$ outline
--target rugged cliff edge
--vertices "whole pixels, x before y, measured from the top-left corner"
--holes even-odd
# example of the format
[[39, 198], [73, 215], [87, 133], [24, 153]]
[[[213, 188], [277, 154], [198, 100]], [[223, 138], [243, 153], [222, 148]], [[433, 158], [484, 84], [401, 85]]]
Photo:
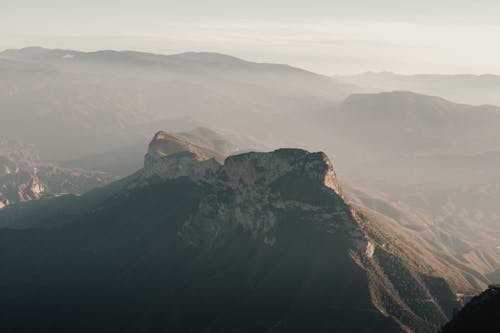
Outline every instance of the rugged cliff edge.
[[[30, 222], [38, 227], [15, 231], [0, 229], [0, 314], [0, 328], [9, 331], [51, 328], [54, 332], [71, 330], [75, 332], [100, 331], [137, 332], [141, 331], [230, 332], [398, 332], [402, 331], [433, 332], [445, 321], [454, 304], [454, 294], [435, 269], [413, 253], [393, 235], [380, 228], [361, 212], [347, 203], [338, 184], [332, 163], [324, 153], [311, 153], [298, 149], [281, 149], [267, 153], [249, 153], [228, 157], [222, 165], [212, 158], [202, 157], [191, 149], [170, 152], [145, 164], [143, 169], [123, 180], [69, 201], [76, 209], [65, 215], [33, 214]], [[47, 220], [58, 227], [38, 229]], [[69, 206], [55, 202], [54, 206]], [[38, 215], [44, 218], [34, 222]]]

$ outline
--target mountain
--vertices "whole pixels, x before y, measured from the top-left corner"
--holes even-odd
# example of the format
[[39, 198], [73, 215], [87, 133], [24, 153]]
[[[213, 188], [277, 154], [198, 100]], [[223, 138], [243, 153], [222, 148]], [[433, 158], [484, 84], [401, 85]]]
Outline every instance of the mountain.
[[[416, 257], [429, 264], [452, 284], [454, 290], [472, 292], [482, 289], [500, 273], [499, 231], [497, 227], [500, 214], [497, 206], [500, 184], [497, 168], [500, 137], [498, 130], [500, 112], [498, 107], [457, 104], [438, 97], [399, 91], [371, 94], [355, 94], [347, 97], [354, 88], [322, 76], [281, 65], [257, 64], [216, 54], [198, 53], [164, 56], [110, 51], [83, 53], [66, 50], [27, 49], [0, 54], [0, 108], [2, 112], [0, 132], [38, 144], [43, 162], [63, 161], [63, 167], [107, 171], [115, 175], [125, 176], [142, 167], [144, 150], [152, 133], [162, 127], [179, 142], [187, 141], [202, 151], [219, 152], [216, 143], [204, 144], [204, 140], [180, 135], [200, 126], [212, 128], [243, 151], [295, 147], [307, 150], [322, 150], [337, 161], [336, 170], [345, 184], [345, 197], [356, 203], [358, 208], [389, 230], [383, 233], [404, 235], [404, 244], [415, 249]], [[62, 226], [97, 207], [120, 188], [121, 182], [81, 197], [66, 196], [11, 207], [0, 214], [0, 225], [19, 229]], [[195, 152], [194, 157], [188, 154], [177, 155], [177, 162], [186, 162], [192, 172], [199, 172], [200, 161], [217, 169], [207, 154], [202, 158]], [[137, 184], [148, 184], [141, 177]], [[164, 169], [159, 163], [157, 173]]]
[[491, 333], [500, 331], [500, 324], [497, 317], [500, 310], [500, 286], [497, 285], [493, 285], [482, 293], [474, 298], [462, 309], [455, 315], [453, 319], [442, 328], [441, 333], [477, 332]]
[[369, 149], [376, 145], [385, 146], [389, 145], [392, 152], [422, 153], [429, 152], [449, 152], [471, 153], [497, 149], [500, 145], [500, 137], [495, 130], [500, 124], [500, 107], [482, 106], [477, 107], [452, 103], [442, 98], [417, 94], [409, 92], [390, 92], [375, 94], [355, 94], [346, 99], [339, 108], [333, 118], [348, 129], [355, 125], [359, 132], [363, 131], [363, 135], [377, 140], [371, 142], [372, 146], [365, 146]]
[[[143, 170], [105, 187], [100, 187], [96, 185], [90, 187], [86, 190], [94, 189], [91, 195], [84, 196], [80, 199], [75, 196], [81, 193], [77, 191], [58, 193], [56, 200], [45, 200], [39, 203], [35, 202], [10, 208], [0, 214], [0, 228], [7, 228], [22, 229], [34, 227], [39, 228], [49, 228], [63, 224], [71, 217], [91, 208], [129, 182], [141, 182], [152, 175], [159, 173], [166, 168], [170, 168], [174, 165], [180, 164], [184, 167], [176, 171], [169, 169], [168, 175], [186, 172], [185, 168], [189, 165], [191, 172], [198, 167], [199, 161], [206, 161], [201, 165], [213, 164], [222, 164], [227, 156], [240, 150], [220, 134], [206, 128], [196, 128], [187, 132], [170, 133], [163, 131], [158, 131], [148, 145], [148, 152], [145, 154], [129, 153], [137, 147], [129, 147], [125, 153], [118, 151], [109, 151], [96, 159], [96, 157], [88, 157], [87, 165], [90, 169], [100, 166], [107, 166], [115, 172], [118, 168], [118, 164], [126, 169], [136, 165], [130, 156], [142, 155], [142, 161], [135, 171], [139, 168]], [[112, 177], [105, 173], [99, 172], [91, 172], [73, 169], [73, 175], [78, 171], [90, 174], [106, 176], [106, 183], [110, 182]], [[173, 163], [159, 163], [165, 156], [176, 155], [169, 160]], [[44, 192], [44, 198], [54, 196]], [[82, 166], [84, 161], [72, 162]], [[73, 194], [66, 196], [61, 195], [67, 193]], [[66, 180], [71, 179], [67, 175]], [[118, 153], [117, 157], [112, 155]]]
[[[0, 53], [0, 107], [3, 111], [0, 131], [6, 136], [28, 142], [36, 142], [44, 159], [52, 161], [67, 161], [147, 142], [150, 133], [160, 127], [176, 132], [185, 131], [202, 125], [235, 137], [242, 135], [260, 143], [287, 144], [279, 133], [287, 131], [286, 126], [275, 128], [276, 123], [286, 124], [295, 114], [309, 110], [319, 110], [336, 103], [346, 97], [351, 89], [327, 77], [285, 65], [255, 63], [216, 53], [187, 53], [175, 55], [160, 55], [127, 51], [121, 52], [113, 51], [81, 52], [70, 50], [54, 50], [39, 48], [28, 48], [19, 50], [7, 50]], [[18, 124], [23, 124], [25, 131], [16, 131]]]
[[[348, 186], [344, 186], [344, 191], [351, 202], [359, 206], [366, 214], [370, 213], [374, 216], [382, 216], [384, 220], [393, 231], [417, 248], [419, 253], [429, 260], [435, 261], [435, 266], [441, 266], [447, 281], [454, 285], [459, 298], [463, 298], [460, 294], [468, 295], [475, 294], [490, 282], [495, 280], [494, 273], [500, 265], [500, 259], [498, 255], [498, 244], [495, 238], [496, 232], [494, 226], [495, 222], [468, 215], [459, 217], [466, 211], [466, 206], [455, 213], [449, 206], [446, 217], [437, 209], [431, 214], [427, 207], [421, 208], [413, 201], [413, 205], [407, 204], [408, 198], [404, 197], [396, 201], [388, 193], [376, 192], [372, 189]], [[440, 207], [439, 196], [429, 197], [428, 202], [436, 201], [435, 206]], [[411, 192], [407, 188], [406, 193], [401, 189], [401, 197]], [[471, 197], [477, 193], [473, 192], [468, 196]], [[482, 206], [476, 209], [484, 209]]]
[[[196, 155], [199, 160], [206, 160], [212, 158], [223, 164], [224, 158], [231, 154], [238, 151], [237, 147], [226, 141], [216, 133], [208, 129], [198, 128], [189, 133], [169, 134], [163, 130], [156, 133], [152, 141], [150, 142], [148, 152], [145, 159], [145, 164], [152, 164], [166, 156], [179, 152], [188, 151]], [[199, 145], [191, 143], [196, 141]], [[210, 137], [215, 139], [210, 141]]]
[[98, 186], [101, 186], [114, 180], [112, 176], [105, 173], [63, 168], [54, 165], [41, 163], [38, 153], [34, 147], [12, 140], [0, 138], [0, 209], [11, 204], [71, 193], [76, 194], [80, 194]]
[[444, 75], [434, 74], [404, 75], [388, 72], [369, 72], [352, 76], [336, 76], [335, 79], [348, 84], [354, 84], [364, 89], [364, 92], [377, 92], [399, 90], [411, 91], [422, 94], [440, 96], [455, 102], [476, 105], [490, 104], [500, 106], [500, 99], [497, 92], [500, 91], [500, 76], [496, 75]]
[[496, 204], [500, 198], [500, 181], [496, 165], [499, 160], [500, 138], [496, 129], [500, 124], [500, 109], [492, 106], [471, 106], [453, 103], [438, 97], [421, 95], [409, 92], [391, 92], [376, 94], [353, 94], [336, 108], [318, 113], [314, 125], [315, 135], [306, 139], [338, 160], [336, 169], [342, 180], [347, 184], [346, 195], [352, 199], [360, 194], [351, 188], [362, 189], [362, 205], [381, 214], [410, 236], [413, 241], [422, 243], [457, 268], [457, 272], [468, 271], [471, 292], [481, 291], [500, 269], [499, 232], [497, 227], [500, 215]]
[[[172, 151], [153, 161], [149, 160], [142, 169], [126, 178], [78, 197], [61, 197], [23, 207], [44, 212], [30, 216], [31, 227], [0, 230], [0, 329], [11, 332], [37, 330], [88, 332], [186, 331], [251, 332], [259, 331], [358, 332], [433, 332], [446, 321], [457, 298], [443, 278], [443, 267], [419, 251], [389, 228], [383, 217], [374, 218], [346, 201], [330, 160], [324, 153], [311, 153], [298, 149], [281, 149], [267, 153], [252, 152], [228, 157], [221, 166], [214, 158], [206, 158], [192, 151], [191, 145], [185, 151]], [[171, 138], [160, 132], [153, 142]], [[46, 221], [59, 222], [40, 228]]]
[[208, 128], [202, 127], [198, 127], [186, 132], [181, 132], [175, 133], [175, 136], [182, 138], [198, 146], [203, 147], [226, 157], [239, 151], [240, 149], [237, 145], [233, 144], [231, 139]]
[[[250, 150], [249, 147], [258, 148], [259, 144], [244, 139], [227, 136], [204, 127], [196, 127], [183, 132], [167, 132], [161, 131], [157, 133], [158, 137], [163, 136], [162, 140], [154, 140], [149, 143], [153, 149], [167, 149], [167, 151], [157, 151], [153, 153], [164, 155], [168, 152], [187, 150], [191, 149], [195, 152], [208, 157], [215, 157], [220, 163], [228, 156], [237, 152]], [[98, 170], [109, 173], [123, 178], [141, 168], [144, 164], [144, 147], [147, 143], [138, 143], [116, 149], [112, 149], [98, 154], [88, 155], [78, 159], [59, 162], [60, 165], [70, 168], [82, 168], [88, 170]], [[166, 140], [167, 136], [171, 140]], [[234, 144], [233, 140], [239, 144]]]
[[[477, 186], [480, 180], [472, 170], [462, 167], [460, 162], [453, 165], [448, 161], [444, 168], [443, 160], [454, 157], [462, 161], [475, 159], [474, 167], [481, 165], [480, 170], [491, 169], [486, 174], [495, 175], [490, 162], [478, 158], [500, 150], [500, 136], [496, 130], [500, 124], [500, 108], [489, 106], [477, 107], [453, 103], [437, 97], [421, 95], [409, 92], [392, 92], [376, 94], [353, 94], [335, 108], [317, 113], [314, 125], [316, 134], [307, 140], [339, 159], [338, 171], [349, 184], [361, 181], [365, 183], [380, 184], [384, 186], [411, 186], [443, 183], [453, 185], [470, 181]], [[465, 178], [462, 172], [468, 173]]]

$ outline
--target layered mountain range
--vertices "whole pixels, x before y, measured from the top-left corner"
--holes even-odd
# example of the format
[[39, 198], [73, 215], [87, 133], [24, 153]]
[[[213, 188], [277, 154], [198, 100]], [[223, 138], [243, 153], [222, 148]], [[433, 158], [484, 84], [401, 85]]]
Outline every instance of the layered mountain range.
[[179, 148], [179, 139], [165, 132], [158, 132], [149, 146], [144, 168], [128, 177], [79, 197], [61, 197], [23, 207], [32, 225], [23, 222], [23, 215], [10, 214], [8, 209], [0, 217], [9, 216], [12, 228], [0, 230], [1, 329], [11, 332], [36, 329], [40, 330], [85, 332], [92, 331], [226, 331], [252, 332], [259, 331], [286, 332], [290, 331], [395, 332], [405, 331], [432, 332], [445, 322], [456, 303], [456, 297], [443, 276], [446, 268], [422, 254], [395, 234], [381, 216], [376, 218], [346, 201], [330, 160], [324, 153], [311, 153], [298, 149], [282, 149], [267, 153], [248, 153], [227, 157], [222, 165], [201, 147], [191, 143]]
[[[461, 265], [473, 275], [469, 292], [483, 290], [489, 281], [496, 282], [500, 260], [497, 205], [500, 185], [497, 168], [500, 139], [496, 129], [500, 124], [500, 109], [490, 106], [475, 107], [455, 104], [443, 99], [406, 92], [391, 92], [389, 93], [352, 95], [332, 112], [322, 113], [317, 124], [317, 145], [328, 151], [326, 142], [340, 142], [338, 146], [333, 148], [338, 162], [339, 173], [346, 184], [363, 192], [362, 205], [386, 216], [414, 238], [427, 244], [427, 248], [438, 250], [444, 259]], [[360, 194], [346, 190], [352, 198]]]
[[[184, 252], [185, 243], [198, 260], [220, 256], [199, 246], [208, 239], [210, 244], [248, 237], [251, 250], [258, 244], [273, 248], [277, 241], [270, 230], [286, 225], [278, 210], [291, 210], [293, 200], [299, 203], [292, 216], [301, 216], [305, 206], [316, 212], [345, 206], [351, 212], [339, 219], [348, 225], [361, 226], [365, 245], [356, 247], [350, 237], [346, 242], [351, 257], [368, 280], [369, 302], [384, 319], [372, 321], [381, 327], [396, 322], [397, 329], [432, 331], [445, 321], [451, 305], [436, 300], [441, 291], [443, 300], [455, 299], [449, 291], [473, 294], [500, 280], [499, 181], [497, 166], [500, 161], [500, 108], [493, 106], [473, 106], [454, 103], [441, 98], [404, 91], [361, 93], [387, 90], [389, 86], [373, 89], [363, 83], [327, 77], [283, 65], [253, 63], [221, 54], [191, 53], [170, 56], [118, 51], [83, 52], [30, 48], [0, 53], [0, 133], [28, 142], [36, 142], [40, 157], [31, 158], [30, 148], [13, 148], [2, 161], [2, 200], [12, 202], [58, 196], [50, 200], [35, 200], [1, 210], [0, 219], [6, 245], [9, 238], [31, 244], [22, 251], [4, 255], [6, 262], [27, 258], [38, 268], [46, 258], [54, 270], [64, 267], [65, 276], [86, 275], [71, 263], [73, 258], [85, 258], [83, 266], [94, 273], [116, 259], [117, 265], [106, 274], [107, 283], [122, 288], [119, 281], [135, 286], [155, 275], [151, 255], [166, 246], [152, 235], [160, 220], [174, 221], [169, 232], [185, 236], [184, 226], [193, 223], [191, 232], [172, 251]], [[411, 77], [412, 86], [393, 84], [389, 90], [411, 90], [475, 104], [491, 103], [497, 83], [487, 77], [424, 77]], [[310, 178], [300, 165], [320, 165], [321, 154], [311, 155], [305, 151], [321, 150], [334, 157], [343, 190], [337, 184], [329, 187], [335, 202], [309, 191]], [[239, 159], [227, 155], [250, 150], [272, 150], [281, 147], [299, 147], [303, 149], [240, 155], [252, 162], [239, 164], [241, 197], [229, 183], [228, 166]], [[216, 237], [199, 226], [207, 224], [219, 232], [226, 230], [213, 221], [222, 221], [231, 228], [235, 220], [242, 232]], [[127, 178], [80, 196], [58, 194], [83, 192], [104, 182], [94, 180], [106, 174]], [[194, 205], [174, 210], [179, 194], [190, 191], [200, 197], [182, 196]], [[103, 240], [130, 229], [130, 234], [107, 248]], [[189, 266], [190, 270], [217, 279], [218, 275], [199, 266]], [[378, 256], [388, 245], [396, 266]], [[156, 135], [143, 159], [149, 136], [159, 128], [169, 129]], [[464, 89], [483, 81], [486, 93]], [[256, 268], [266, 272], [259, 264], [249, 267], [234, 264], [235, 271]], [[39, 282], [56, 289], [52, 275]], [[103, 261], [93, 256], [83, 248], [106, 254]], [[433, 316], [421, 314], [429, 304], [440, 304], [432, 309]], [[98, 241], [91, 237], [97, 229], [108, 235]], [[326, 224], [319, 215], [306, 215], [308, 220]], [[182, 328], [187, 319], [176, 314], [172, 317]], [[127, 250], [125, 243], [129, 240], [142, 249]], [[56, 248], [68, 245], [69, 254], [60, 255]], [[233, 273], [228, 260], [221, 277]], [[145, 269], [143, 274], [127, 265], [127, 261]], [[32, 253], [39, 246], [44, 254], [38, 260]], [[430, 276], [440, 286], [433, 290], [426, 277]], [[377, 265], [366, 259], [373, 249]], [[411, 298], [407, 284], [419, 288]], [[269, 173], [288, 181], [272, 182]], [[8, 282], [18, 273], [5, 270]], [[409, 275], [391, 273], [391, 266], [397, 272], [407, 269]], [[224, 319], [221, 308], [208, 304]], [[237, 254], [236, 248], [224, 247], [224, 251]], [[289, 193], [295, 193], [295, 200], [283, 199]], [[74, 244], [63, 243], [62, 238], [77, 240]], [[126, 221], [121, 227], [107, 220]], [[102, 281], [90, 280], [88, 284], [103, 285]], [[210, 212], [194, 216], [193, 210]], [[330, 322], [325, 327], [343, 329]], [[116, 302], [107, 293], [108, 305]], [[462, 82], [457, 89], [448, 82]], [[14, 176], [12, 170], [27, 170]], [[261, 260], [274, 266], [278, 261]], [[30, 311], [38, 312], [36, 301]], [[257, 176], [258, 182], [244, 182]], [[34, 301], [39, 297], [26, 291]], [[171, 286], [179, 286], [172, 276]], [[219, 291], [211, 281], [207, 286]], [[193, 296], [200, 289], [189, 289]], [[86, 178], [89, 186], [80, 187]], [[305, 249], [312, 248], [297, 241]]]
[[[202, 125], [218, 130], [230, 131], [233, 136], [254, 136], [274, 141], [280, 140], [281, 136], [268, 131], [268, 127], [261, 128], [262, 120], [270, 124], [279, 122], [306, 109], [319, 110], [348, 96], [348, 88], [327, 77], [285, 65], [255, 63], [216, 53], [187, 53], [169, 56], [135, 52], [100, 51], [87, 53], [70, 50], [55, 50], [39, 48], [0, 51], [0, 109], [5, 111], [0, 124], [0, 131], [3, 135], [28, 142], [36, 142], [42, 154], [53, 161], [71, 160], [113, 149], [118, 149], [134, 144], [147, 144], [150, 134], [159, 128], [164, 128], [174, 131], [183, 131]], [[18, 123], [25, 126], [22, 134], [17, 131]]]

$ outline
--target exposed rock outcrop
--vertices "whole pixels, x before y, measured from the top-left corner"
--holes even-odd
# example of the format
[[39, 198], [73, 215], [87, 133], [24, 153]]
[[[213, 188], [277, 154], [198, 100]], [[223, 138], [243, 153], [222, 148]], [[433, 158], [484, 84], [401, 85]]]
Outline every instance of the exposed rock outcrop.
[[0, 138], [0, 209], [15, 203], [37, 200], [43, 198], [56, 196], [67, 193], [80, 194], [85, 192], [93, 188], [107, 184], [115, 179], [113, 176], [102, 172], [96, 172], [74, 169], [62, 168], [54, 165], [41, 163], [36, 149], [32, 146], [28, 145], [12, 140]]
[[[143, 169], [129, 177], [83, 196], [53, 202], [48, 212], [42, 209], [43, 214], [29, 214], [30, 222], [40, 226], [45, 220], [57, 225], [65, 224], [63, 228], [19, 230], [13, 233], [0, 230], [0, 280], [0, 304], [10, 304], [0, 309], [6, 315], [0, 319], [0, 330], [34, 325], [39, 329], [51, 326], [51, 314], [44, 311], [47, 305], [70, 304], [75, 306], [60, 308], [57, 313], [71, 319], [73, 327], [81, 323], [91, 332], [103, 324], [87, 318], [96, 318], [106, 309], [121, 309], [106, 316], [106, 324], [113, 331], [120, 327], [147, 327], [153, 331], [318, 332], [434, 332], [446, 320], [455, 300], [451, 289], [427, 261], [397, 240], [396, 234], [378, 227], [376, 222], [346, 202], [336, 178], [332, 163], [324, 153], [312, 153], [298, 149], [282, 149], [265, 153], [253, 152], [227, 157], [223, 165], [199, 153], [191, 145], [180, 145], [167, 134], [158, 133]], [[57, 267], [56, 277], [48, 270], [40, 271], [40, 281], [50, 281], [55, 289], [33, 286], [38, 292], [32, 294], [18, 278], [29, 267]], [[17, 322], [19, 311], [36, 319], [27, 324]], [[21, 242], [27, 244], [18, 252], [5, 251], [9, 246]], [[73, 208], [67, 215], [60, 215], [69, 202]], [[17, 294], [9, 297], [8, 290], [14, 290]], [[61, 286], [72, 292], [59, 292]], [[139, 311], [143, 316], [128, 316]], [[64, 324], [59, 331], [68, 331]]]

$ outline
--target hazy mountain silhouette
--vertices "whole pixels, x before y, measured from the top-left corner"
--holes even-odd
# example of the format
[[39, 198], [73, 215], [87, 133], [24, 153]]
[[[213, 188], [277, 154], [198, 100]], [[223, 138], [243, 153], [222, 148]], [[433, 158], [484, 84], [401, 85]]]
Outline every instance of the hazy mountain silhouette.
[[399, 90], [411, 91], [423, 94], [442, 96], [455, 102], [476, 105], [491, 104], [500, 106], [500, 97], [497, 95], [500, 90], [500, 76], [496, 75], [450, 75], [434, 74], [404, 75], [388, 72], [381, 72], [377, 73], [370, 72], [352, 76], [336, 76], [335, 79], [343, 82], [360, 86], [366, 92], [377, 92]]
[[[407, 216], [415, 216], [415, 222], [411, 223], [413, 238], [426, 241], [430, 249], [439, 249], [447, 260], [459, 263], [474, 272], [473, 285], [480, 289], [486, 287], [488, 275], [498, 270], [500, 263], [498, 220], [499, 179], [496, 169], [500, 139], [496, 129], [500, 124], [500, 108], [489, 106], [476, 107], [452, 103], [440, 98], [405, 92], [351, 95], [338, 108], [322, 113], [317, 124], [317, 146], [335, 154], [338, 163], [337, 170], [347, 184], [361, 188], [366, 195], [376, 200], [365, 200], [364, 205], [377, 210], [378, 199], [401, 206]], [[389, 217], [404, 226], [400, 215], [389, 209]], [[326, 144], [335, 141], [335, 147]]]
[[[211, 53], [189, 53], [167, 56], [135, 52], [100, 51], [87, 53], [68, 50], [53, 50], [38, 48], [27, 48], [19, 50], [8, 50], [0, 53], [0, 59], [5, 59], [0, 67], [0, 84], [3, 88], [0, 97], [0, 107], [7, 112], [0, 125], [0, 131], [10, 137], [30, 142], [37, 142], [42, 154], [50, 159], [67, 160], [98, 153], [132, 144], [145, 143], [151, 132], [160, 127], [176, 131], [183, 131], [199, 125], [206, 125], [215, 129], [230, 129], [235, 136], [247, 133], [264, 141], [272, 137], [267, 128], [259, 126], [262, 122], [275, 123], [304, 110], [319, 110], [348, 96], [347, 88], [327, 77], [285, 65], [252, 63], [229, 56]], [[21, 133], [13, 128], [22, 123], [26, 129]], [[280, 136], [275, 134], [276, 142]], [[51, 136], [43, 135], [50, 132]]]

